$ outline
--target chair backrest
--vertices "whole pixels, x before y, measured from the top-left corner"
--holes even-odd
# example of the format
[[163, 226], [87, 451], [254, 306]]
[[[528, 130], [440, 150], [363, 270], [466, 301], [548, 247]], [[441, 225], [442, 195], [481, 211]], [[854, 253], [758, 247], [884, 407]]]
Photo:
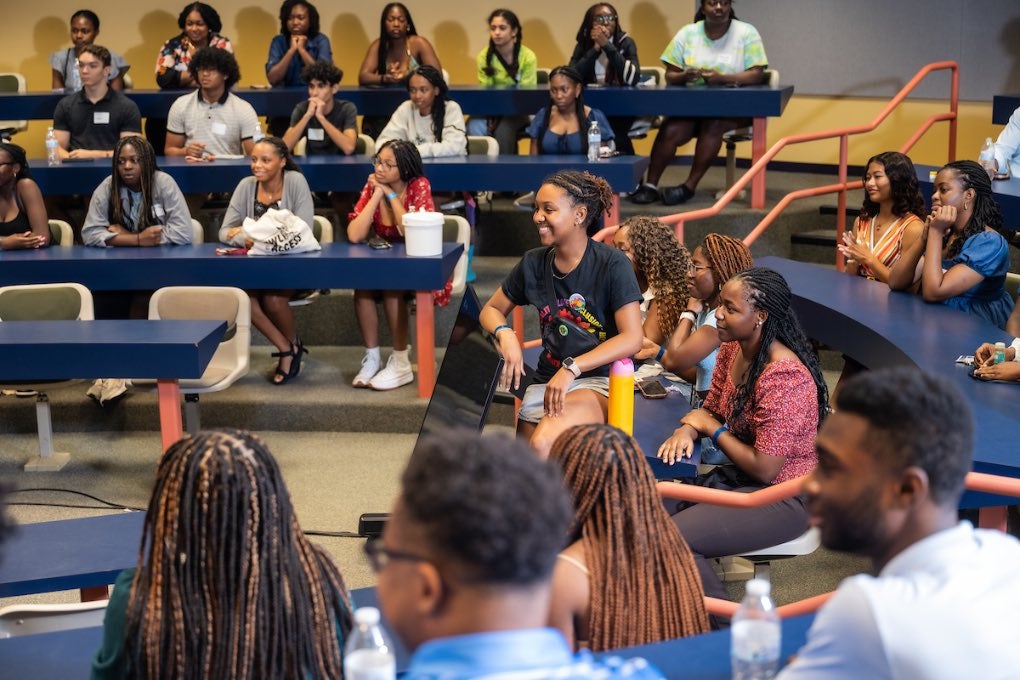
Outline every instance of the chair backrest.
[[320, 244], [333, 242], [333, 226], [329, 219], [322, 215], [314, 215], [313, 223], [312, 227], [313, 235]]
[[360, 133], [356, 142], [355, 154], [373, 156], [375, 153], [376, 147], [374, 139], [365, 133]]
[[665, 68], [660, 66], [642, 66], [640, 69], [640, 81], [645, 81], [650, 78], [653, 81], [656, 88], [663, 88], [666, 86], [665, 73]]
[[226, 370], [235, 374], [248, 372], [251, 335], [251, 305], [249, 295], [242, 290], [232, 287], [193, 286], [171, 286], [158, 289], [150, 299], [148, 319], [205, 320], [218, 320], [227, 322], [227, 330], [205, 372]]
[[444, 214], [443, 242], [449, 242], [454, 241], [463, 245], [464, 250], [455, 267], [452, 277], [452, 294], [462, 292], [466, 284], [467, 266], [467, 255], [470, 242], [471, 228], [467, 220], [461, 216]]
[[122, 78], [125, 90], [133, 89], [133, 79], [129, 73], [122, 73]]
[[1006, 273], [1005, 288], [1011, 299], [1015, 300], [1020, 293], [1020, 274], [1010, 272]]
[[49, 320], [94, 320], [93, 298], [89, 289], [79, 283], [52, 283], [50, 284], [31, 284], [0, 287], [0, 321]]
[[294, 147], [292, 151], [292, 156], [298, 157], [299, 156], [301, 157], [306, 156], [307, 139], [303, 135], [297, 142]]
[[63, 604], [39, 604], [13, 605], [0, 609], [0, 638], [5, 638], [83, 628], [100, 627], [103, 623], [108, 600]]
[[196, 219], [191, 217], [192, 244], [201, 244], [205, 242], [205, 234], [203, 225]]
[[[27, 89], [26, 79], [22, 74], [15, 72], [4, 72], [0, 74], [0, 92], [25, 92]], [[23, 131], [27, 129], [28, 125], [28, 120], [5, 120], [0, 122], [0, 130], [9, 130], [13, 132]]]
[[49, 219], [50, 244], [69, 248], [73, 246], [73, 231], [70, 225], [65, 221], [57, 219]]
[[538, 85], [548, 85], [551, 71], [551, 69], [538, 67], [536, 70], [536, 81]]
[[499, 155], [499, 146], [497, 140], [490, 136], [481, 136], [467, 135], [467, 146], [468, 154], [473, 155], [486, 155], [494, 157]]
[[778, 87], [780, 80], [779, 71], [771, 68], [766, 70], [766, 74], [768, 75], [768, 79], [766, 84], [772, 87]]

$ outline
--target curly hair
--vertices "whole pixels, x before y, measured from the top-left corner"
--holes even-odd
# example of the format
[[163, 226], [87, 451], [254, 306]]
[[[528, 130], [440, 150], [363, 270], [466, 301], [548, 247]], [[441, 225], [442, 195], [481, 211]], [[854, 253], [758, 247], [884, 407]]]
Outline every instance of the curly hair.
[[[945, 255], [945, 259], [951, 259], [960, 253], [965, 242], [971, 237], [982, 232], [987, 226], [1001, 233], [1003, 226], [1003, 217], [993, 195], [991, 182], [986, 171], [975, 161], [964, 160], [947, 163], [942, 169], [950, 169], [954, 171], [964, 190], [971, 189], [975, 192], [975, 202], [972, 214], [962, 233], [949, 247]], [[951, 229], [944, 237], [944, 246], [952, 234]]]
[[676, 525], [671, 520], [656, 492], [655, 480], [638, 443], [621, 430], [606, 424], [572, 426], [557, 438], [550, 451], [550, 459], [562, 466], [565, 484], [576, 508], [569, 534], [571, 542], [581, 541], [590, 575], [589, 643], [593, 652], [638, 645], [707, 632], [708, 623], [700, 577], [690, 549]]
[[207, 47], [197, 50], [193, 55], [189, 64], [189, 71], [193, 79], [197, 82], [199, 70], [216, 70], [225, 76], [225, 87], [228, 91], [240, 80], [241, 75], [238, 63], [233, 54], [224, 49], [215, 47]]
[[[878, 154], [869, 158], [865, 166], [867, 169], [873, 162], [882, 165], [886, 176], [889, 180], [893, 205], [892, 211], [895, 216], [900, 217], [913, 214], [924, 220], [924, 201], [919, 186], [914, 165], [909, 157], [899, 152], [890, 151]], [[880, 209], [880, 205], [870, 200], [865, 192], [861, 213], [862, 218], [876, 216]]]
[[312, 38], [318, 35], [320, 31], [320, 17], [317, 8], [308, 0], [285, 0], [282, 4], [279, 11], [280, 29], [280, 34], [286, 36], [290, 34], [287, 25], [292, 10], [297, 6], [303, 6], [307, 9], [309, 17], [309, 26], [307, 37]]
[[542, 183], [559, 187], [569, 196], [573, 205], [583, 204], [587, 209], [584, 225], [588, 235], [592, 236], [602, 228], [604, 220], [604, 214], [611, 208], [614, 196], [610, 185], [604, 178], [593, 175], [586, 171], [561, 170], [545, 178]]
[[202, 2], [195, 2], [187, 4], [179, 15], [177, 23], [180, 29], [184, 30], [187, 22], [187, 18], [193, 11], [197, 11], [206, 25], [210, 34], [218, 34], [222, 28], [222, 24], [221, 19], [217, 11], [211, 6]]
[[302, 69], [301, 78], [305, 83], [311, 83], [312, 80], [317, 80], [324, 84], [333, 85], [337, 85], [341, 82], [343, 75], [343, 70], [332, 63], [322, 60], [317, 60], [311, 64], [307, 65]]
[[778, 340], [791, 350], [809, 371], [816, 386], [818, 419], [819, 426], [827, 413], [828, 403], [828, 390], [822, 374], [816, 352], [807, 338], [791, 306], [792, 293], [786, 280], [776, 271], [761, 266], [743, 271], [733, 278], [744, 286], [748, 301], [754, 309], [767, 312], [768, 316], [761, 328], [761, 344], [748, 369], [745, 383], [737, 388], [729, 421], [736, 421], [745, 410], [753, 404], [755, 385], [768, 362], [771, 346], [774, 340]]
[[673, 229], [652, 216], [634, 216], [623, 222], [620, 229], [627, 229], [635, 268], [642, 272], [654, 294], [657, 308], [659, 330], [662, 338], [669, 338], [679, 323], [681, 314], [686, 308], [689, 296], [688, 284], [691, 267], [691, 257], [686, 247], [677, 241]]
[[713, 277], [718, 290], [727, 281], [746, 269], [753, 267], [753, 258], [747, 246], [742, 240], [726, 235], [715, 233], [709, 233], [705, 238], [700, 247], [712, 267]]

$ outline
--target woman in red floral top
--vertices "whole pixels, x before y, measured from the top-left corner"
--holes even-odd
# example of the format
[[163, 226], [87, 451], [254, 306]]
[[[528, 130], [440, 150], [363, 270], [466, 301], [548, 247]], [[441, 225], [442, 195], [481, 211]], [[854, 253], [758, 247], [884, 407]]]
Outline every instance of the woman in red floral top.
[[[401, 223], [405, 212], [419, 210], [434, 211], [430, 182], [425, 178], [421, 156], [413, 143], [402, 140], [391, 140], [381, 146], [373, 160], [374, 172], [370, 174], [354, 209], [348, 216], [347, 235], [352, 243], [363, 242], [374, 234], [391, 243], [404, 241]], [[378, 332], [377, 291], [356, 290], [354, 294], [356, 314], [366, 348], [361, 369], [353, 381], [353, 387], [369, 387], [379, 390], [393, 389], [414, 381], [408, 354], [408, 313], [405, 291], [383, 291], [381, 298], [393, 340], [393, 352], [385, 367], [381, 370]], [[450, 283], [434, 296], [441, 306], [449, 302]]]
[[[692, 452], [695, 440], [707, 435], [732, 461], [727, 478], [738, 491], [750, 491], [810, 473], [817, 461], [813, 441], [828, 404], [827, 390], [816, 356], [790, 307], [791, 294], [788, 284], [776, 271], [755, 267], [737, 275], [723, 286], [717, 311], [717, 327], [721, 342], [709, 393], [702, 407], [683, 416], [680, 428], [659, 448], [659, 457], [670, 463]], [[783, 543], [802, 534], [808, 528], [808, 516], [801, 498], [797, 497], [759, 508], [729, 508], [704, 504], [687, 507], [672, 517], [695, 554], [707, 595], [725, 598], [727, 593], [706, 559], [739, 554]]]

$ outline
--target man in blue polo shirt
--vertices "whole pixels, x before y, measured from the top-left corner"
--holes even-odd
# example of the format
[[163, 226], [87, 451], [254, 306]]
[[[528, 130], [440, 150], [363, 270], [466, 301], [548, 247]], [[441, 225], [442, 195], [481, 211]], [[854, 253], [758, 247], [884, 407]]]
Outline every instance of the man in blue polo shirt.
[[463, 680], [491, 675], [502, 680], [548, 678], [567, 680], [599, 678], [659, 679], [663, 676], [643, 659], [594, 658], [587, 650], [575, 656], [560, 632], [547, 626], [553, 567], [573, 514], [556, 465], [539, 459], [525, 444], [507, 437], [482, 437], [474, 432], [454, 431], [420, 441], [402, 477], [402, 489], [381, 540], [365, 547], [378, 574], [378, 597], [388, 623], [414, 653], [404, 679]]
[[110, 158], [119, 138], [141, 134], [141, 117], [137, 105], [121, 93], [109, 87], [108, 80], [111, 68], [111, 54], [105, 47], [94, 45], [85, 45], [77, 60], [82, 83], [82, 89], [61, 99], [54, 112], [54, 131], [59, 144], [59, 152], [62, 158]]
[[959, 521], [957, 510], [967, 472], [972, 468], [973, 424], [967, 399], [948, 381], [907, 368], [862, 373], [846, 383], [836, 399], [836, 410], [825, 421], [817, 436], [818, 465], [803, 486], [813, 524], [819, 527], [824, 546], [871, 557], [874, 573], [848, 577], [818, 614], [794, 663], [780, 674], [781, 680], [898, 679], [955, 680], [959, 678], [1013, 678], [1020, 672], [1020, 652], [1012, 622], [1020, 605], [1020, 582], [1015, 575], [1020, 561], [1020, 542], [1003, 532], [975, 529], [968, 521]]

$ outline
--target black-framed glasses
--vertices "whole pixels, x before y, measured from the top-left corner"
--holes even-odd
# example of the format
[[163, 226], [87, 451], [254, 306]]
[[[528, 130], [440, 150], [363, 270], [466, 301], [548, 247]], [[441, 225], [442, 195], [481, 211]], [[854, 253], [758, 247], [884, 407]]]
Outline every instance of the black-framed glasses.
[[371, 564], [373, 571], [377, 573], [381, 571], [392, 561], [400, 560], [418, 562], [432, 562], [428, 558], [414, 553], [403, 551], [389, 549], [384, 547], [380, 538], [372, 538], [367, 540], [364, 546], [364, 551]]
[[374, 167], [382, 167], [383, 169], [388, 171], [396, 169], [398, 167], [396, 163], [381, 160], [377, 155], [372, 158], [372, 162]]

